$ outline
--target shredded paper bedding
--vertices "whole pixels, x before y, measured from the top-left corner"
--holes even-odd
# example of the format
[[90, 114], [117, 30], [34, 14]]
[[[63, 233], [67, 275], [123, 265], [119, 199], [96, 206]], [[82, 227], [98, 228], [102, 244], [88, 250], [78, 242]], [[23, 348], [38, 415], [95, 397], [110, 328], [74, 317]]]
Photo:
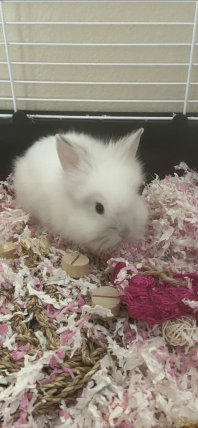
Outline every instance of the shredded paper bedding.
[[[77, 280], [71, 279], [61, 267], [62, 251], [71, 251], [71, 246], [59, 237], [52, 235], [48, 229], [30, 223], [29, 216], [16, 205], [11, 176], [5, 182], [0, 182], [0, 244], [12, 241], [17, 249], [11, 259], [0, 258], [0, 428], [18, 427], [29, 428], [98, 428], [102, 427], [141, 428], [198, 427], [198, 354], [195, 346], [198, 341], [198, 330], [194, 321], [193, 334], [184, 333], [185, 340], [173, 347], [164, 337], [161, 324], [152, 325], [130, 318], [124, 305], [117, 317], [112, 318], [109, 310], [99, 306], [91, 307], [91, 294], [100, 285], [112, 284], [113, 270], [117, 263], [123, 262], [130, 267], [132, 276], [146, 264], [158, 270], [168, 270], [174, 274], [197, 273], [198, 269], [198, 174], [182, 163], [175, 169], [184, 169], [182, 178], [176, 173], [160, 181], [158, 177], [145, 187], [143, 194], [149, 209], [149, 223], [144, 238], [137, 244], [124, 245], [110, 254], [104, 254], [100, 258], [90, 254], [90, 275]], [[121, 270], [119, 275], [121, 294], [128, 288], [127, 270]], [[190, 302], [196, 321], [197, 302]], [[188, 278], [188, 289], [193, 286]]]

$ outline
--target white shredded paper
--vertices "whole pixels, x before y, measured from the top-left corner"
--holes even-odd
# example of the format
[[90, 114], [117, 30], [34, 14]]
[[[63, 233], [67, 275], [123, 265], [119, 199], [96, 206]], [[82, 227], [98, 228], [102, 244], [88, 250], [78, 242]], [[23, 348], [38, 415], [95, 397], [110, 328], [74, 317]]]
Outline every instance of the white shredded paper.
[[[12, 291], [14, 303], [6, 305], [2, 294], [0, 298], [0, 334], [2, 359], [5, 351], [11, 353], [14, 362], [21, 365], [19, 371], [11, 371], [0, 364], [0, 427], [5, 428], [19, 427], [28, 428], [98, 428], [105, 427], [128, 428], [179, 428], [187, 422], [198, 424], [198, 353], [194, 355], [194, 361], [188, 357], [189, 346], [184, 347], [170, 348], [162, 336], [160, 326], [149, 327], [146, 323], [134, 321], [128, 318], [126, 311], [122, 311], [117, 318], [111, 318], [111, 311], [100, 306], [90, 307], [91, 294], [100, 284], [102, 273], [96, 266], [91, 265], [89, 276], [74, 281], [60, 268], [60, 259], [56, 249], [67, 249], [67, 244], [60, 237], [54, 236], [47, 229], [29, 223], [29, 216], [16, 206], [12, 185], [12, 180], [10, 176], [7, 181], [0, 184], [0, 244], [11, 241], [18, 244], [22, 238], [30, 240], [34, 253], [41, 257], [36, 269], [42, 279], [27, 266], [27, 256], [22, 256], [16, 260], [0, 258], [0, 271], [1, 291]], [[124, 245], [110, 254], [103, 254], [108, 266], [107, 272], [111, 272], [118, 261], [129, 263], [138, 262], [137, 269], [147, 262], [159, 268], [165, 267], [175, 273], [196, 273], [198, 269], [198, 174], [190, 169], [182, 162], [176, 169], [184, 168], [185, 173], [181, 178], [175, 173], [173, 177], [169, 176], [162, 180], [157, 177], [149, 186], [145, 187], [143, 194], [149, 209], [149, 222], [144, 239], [137, 244]], [[48, 381], [52, 375], [56, 373], [56, 364], [62, 363], [65, 351], [70, 351], [72, 356], [82, 348], [81, 328], [87, 329], [87, 337], [93, 337], [108, 345], [108, 351], [101, 359], [100, 368], [91, 378], [85, 387], [79, 391], [77, 400], [68, 406], [63, 399], [56, 409], [36, 417], [32, 417], [38, 393], [37, 387]], [[45, 313], [56, 328], [56, 332], [59, 336], [66, 335], [66, 342], [53, 351], [48, 349], [48, 340], [44, 333], [36, 326], [31, 333], [39, 340], [38, 351], [33, 355], [28, 354], [28, 345], [19, 347], [17, 343], [18, 332], [13, 329], [12, 323], [14, 304], [21, 309], [14, 312], [22, 316], [20, 325], [30, 325], [34, 319], [34, 313], [27, 310], [27, 290], [30, 298], [36, 296]], [[39, 239], [41, 235], [47, 237], [51, 245], [48, 257], [40, 254]], [[121, 271], [116, 282], [122, 282], [119, 288], [121, 294], [127, 288], [126, 271]], [[45, 286], [56, 285], [57, 292], [61, 297], [58, 301], [42, 289]], [[198, 334], [197, 329], [190, 339], [191, 346], [198, 343]], [[185, 300], [186, 304], [198, 311], [198, 303]], [[19, 410], [18, 419], [13, 422], [13, 414]], [[99, 322], [97, 316], [105, 318], [105, 325]], [[136, 268], [132, 269], [131, 276], [136, 275]], [[80, 291], [85, 304], [79, 298]], [[43, 368], [51, 369], [48, 373]]]

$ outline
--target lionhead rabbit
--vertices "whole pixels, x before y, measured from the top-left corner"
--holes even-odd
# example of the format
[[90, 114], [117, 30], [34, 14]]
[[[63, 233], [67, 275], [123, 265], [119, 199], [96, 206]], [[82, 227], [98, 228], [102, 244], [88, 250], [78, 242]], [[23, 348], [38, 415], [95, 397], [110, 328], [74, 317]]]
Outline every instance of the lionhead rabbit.
[[138, 191], [142, 181], [141, 165], [136, 158], [136, 153], [143, 128], [122, 138], [118, 142], [111, 141], [107, 144], [90, 136], [73, 132], [46, 137], [41, 139], [28, 149], [24, 156], [16, 159], [14, 170], [14, 185], [18, 202], [25, 211], [29, 213], [42, 224], [49, 227], [54, 233], [59, 233], [68, 240], [87, 250], [97, 253], [113, 248], [123, 241], [134, 241], [142, 236], [147, 217], [147, 211], [145, 203]]

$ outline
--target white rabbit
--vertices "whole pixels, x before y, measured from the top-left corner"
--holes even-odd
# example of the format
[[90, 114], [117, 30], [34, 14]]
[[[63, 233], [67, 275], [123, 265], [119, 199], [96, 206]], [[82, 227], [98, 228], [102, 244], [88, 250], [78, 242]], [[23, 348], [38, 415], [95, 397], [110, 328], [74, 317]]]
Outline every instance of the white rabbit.
[[14, 167], [14, 186], [18, 202], [25, 211], [29, 213], [43, 225], [48, 226], [51, 230], [84, 249], [98, 253], [114, 248], [123, 241], [134, 241], [142, 236], [147, 218], [147, 209], [144, 201], [138, 190], [142, 183], [141, 167], [135, 156], [143, 129], [139, 129], [138, 131], [122, 138], [117, 142], [111, 141], [107, 144], [88, 135], [71, 132], [62, 135], [50, 136], [41, 139], [28, 149], [24, 156], [16, 159]]

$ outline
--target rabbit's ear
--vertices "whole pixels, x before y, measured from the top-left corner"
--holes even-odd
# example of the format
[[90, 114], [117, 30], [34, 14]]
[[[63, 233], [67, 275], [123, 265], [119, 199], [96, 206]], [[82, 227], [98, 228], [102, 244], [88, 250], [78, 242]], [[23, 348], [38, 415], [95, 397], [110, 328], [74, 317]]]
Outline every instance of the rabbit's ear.
[[135, 157], [139, 144], [141, 136], [145, 129], [141, 128], [137, 131], [127, 135], [119, 140], [116, 144], [121, 154], [125, 155], [130, 158], [133, 157]]
[[61, 164], [64, 170], [69, 170], [76, 169], [80, 166], [80, 161], [82, 161], [86, 162], [87, 160], [87, 153], [85, 149], [83, 148], [75, 148], [70, 141], [66, 138], [59, 134], [56, 134], [55, 139], [56, 137], [56, 143], [57, 151], [59, 158]]

